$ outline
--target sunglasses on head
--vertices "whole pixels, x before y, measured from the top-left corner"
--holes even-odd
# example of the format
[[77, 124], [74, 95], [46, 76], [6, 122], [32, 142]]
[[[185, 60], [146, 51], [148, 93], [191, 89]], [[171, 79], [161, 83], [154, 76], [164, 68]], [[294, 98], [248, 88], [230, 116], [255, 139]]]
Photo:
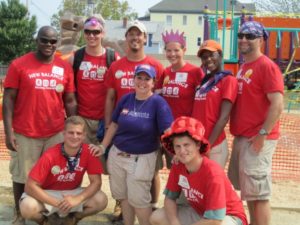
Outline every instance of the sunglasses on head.
[[58, 41], [57, 39], [51, 39], [43, 38], [39, 38], [39, 40], [42, 44], [46, 44], [50, 43], [52, 45], [56, 44]]
[[89, 35], [93, 34], [95, 36], [100, 34], [101, 32], [102, 34], [102, 30], [92, 30], [84, 29], [84, 33], [87, 35]]
[[98, 22], [103, 26], [104, 24], [104, 22], [95, 17], [91, 17], [87, 19], [84, 23], [85, 24], [89, 22], [94, 20]]
[[239, 33], [237, 34], [238, 38], [239, 39], [243, 39], [244, 37], [248, 40], [253, 40], [257, 38], [262, 37], [251, 33], [243, 34], [245, 33]]

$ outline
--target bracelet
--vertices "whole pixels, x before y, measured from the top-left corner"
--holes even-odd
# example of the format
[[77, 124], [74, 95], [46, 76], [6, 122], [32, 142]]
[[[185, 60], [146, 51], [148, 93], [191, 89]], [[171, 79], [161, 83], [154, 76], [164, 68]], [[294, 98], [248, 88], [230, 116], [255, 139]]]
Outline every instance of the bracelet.
[[103, 153], [107, 150], [106, 149], [105, 146], [103, 144], [99, 144], [101, 145], [97, 145], [102, 149]]

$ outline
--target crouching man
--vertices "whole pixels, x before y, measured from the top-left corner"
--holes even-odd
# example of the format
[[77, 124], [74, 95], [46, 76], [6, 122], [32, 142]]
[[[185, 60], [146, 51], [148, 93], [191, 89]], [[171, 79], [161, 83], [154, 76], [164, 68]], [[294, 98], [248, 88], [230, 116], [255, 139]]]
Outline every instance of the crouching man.
[[[89, 148], [99, 148], [95, 146], [90, 147], [86, 144], [83, 144], [86, 132], [85, 123], [81, 117], [77, 116], [72, 116], [66, 119], [64, 133], [64, 142], [56, 145], [48, 149], [41, 157], [32, 169], [25, 185], [25, 192], [22, 196], [20, 202], [20, 209], [22, 216], [26, 219], [32, 220], [40, 224], [62, 224], [66, 225], [76, 224], [82, 218], [99, 212], [106, 208], [108, 200], [106, 195], [100, 190], [101, 186], [101, 180], [102, 166], [98, 158], [91, 155]], [[89, 180], [89, 185], [83, 189], [81, 186], [82, 180], [85, 172], [87, 172]]]
[[[154, 211], [150, 218], [151, 225], [189, 225], [193, 224], [202, 225], [248, 225], [243, 206], [241, 201], [235, 192], [229, 180], [226, 176], [222, 168], [215, 162], [203, 155], [208, 152], [209, 148], [208, 142], [204, 137], [204, 127], [198, 120], [188, 117], [178, 117], [172, 124], [170, 129], [162, 137], [162, 142], [165, 148], [170, 152], [175, 155], [179, 162], [173, 164], [170, 173], [164, 194], [165, 193], [164, 208]], [[189, 204], [182, 205], [176, 204], [176, 200], [182, 191], [185, 196]]]

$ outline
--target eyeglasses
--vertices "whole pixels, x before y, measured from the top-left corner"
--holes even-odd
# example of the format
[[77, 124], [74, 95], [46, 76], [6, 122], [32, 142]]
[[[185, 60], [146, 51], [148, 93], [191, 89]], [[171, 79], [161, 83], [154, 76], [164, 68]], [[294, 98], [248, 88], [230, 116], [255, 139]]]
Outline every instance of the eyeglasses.
[[89, 35], [93, 34], [93, 36], [96, 36], [102, 33], [102, 30], [91, 30], [85, 29], [84, 32], [86, 35]]
[[243, 39], [244, 37], [248, 40], [253, 40], [257, 38], [262, 37], [251, 33], [243, 34], [245, 33], [239, 33], [237, 34], [238, 38], [239, 39]]
[[39, 40], [42, 44], [46, 44], [51, 43], [49, 44], [54, 45], [59, 41], [56, 39], [51, 39], [43, 38], [39, 38]]

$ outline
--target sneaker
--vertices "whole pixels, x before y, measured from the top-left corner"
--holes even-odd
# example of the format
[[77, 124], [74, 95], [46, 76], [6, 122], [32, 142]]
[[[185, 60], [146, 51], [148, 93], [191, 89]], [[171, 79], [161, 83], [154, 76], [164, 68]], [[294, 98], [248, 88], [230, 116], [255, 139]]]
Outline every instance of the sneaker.
[[20, 214], [16, 214], [15, 217], [12, 222], [11, 225], [25, 225], [25, 220]]
[[63, 218], [64, 220], [63, 224], [66, 225], [76, 225], [78, 221], [78, 220], [74, 215], [74, 213], [69, 213], [71, 214], [67, 214], [69, 215]]
[[118, 200], [116, 200], [116, 205], [115, 203], [114, 211], [112, 215], [112, 216], [117, 218], [118, 216], [119, 218], [122, 212], [121, 207], [121, 202]]
[[45, 220], [43, 224], [44, 225], [64, 225], [64, 218], [60, 218], [57, 213], [55, 213], [50, 215], [45, 219]]
[[113, 214], [113, 218], [112, 216], [111, 221], [112, 223], [121, 222], [123, 221], [123, 217], [121, 212], [119, 215], [120, 216], [114, 216]]

